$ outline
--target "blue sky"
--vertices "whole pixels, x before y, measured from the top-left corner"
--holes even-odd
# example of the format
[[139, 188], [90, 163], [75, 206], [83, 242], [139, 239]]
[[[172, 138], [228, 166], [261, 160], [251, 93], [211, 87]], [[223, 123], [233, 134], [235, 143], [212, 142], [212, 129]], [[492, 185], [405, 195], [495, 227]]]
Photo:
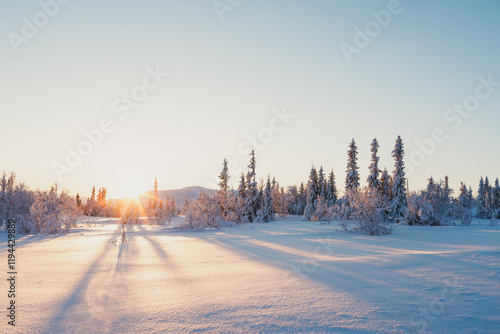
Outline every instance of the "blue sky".
[[[438, 178], [448, 174], [455, 189], [462, 180], [476, 188], [480, 176], [499, 177], [500, 157], [494, 149], [500, 142], [500, 87], [479, 87], [483, 97], [466, 118], [445, 110], [470, 101], [483, 80], [500, 82], [499, 3], [495, 1], [400, 1], [399, 6], [390, 1], [242, 1], [220, 17], [211, 1], [73, 1], [61, 4], [44, 23], [41, 3], [56, 3], [56, 1], [3, 1], [0, 5], [0, 81], [2, 120], [0, 170], [13, 171], [33, 188], [47, 188], [56, 181], [64, 188], [86, 195], [93, 185], [107, 187], [111, 196], [118, 197], [148, 190], [157, 176], [162, 190], [193, 185], [211, 186], [225, 156], [235, 163], [234, 174], [244, 171], [249, 157], [239, 149], [252, 136], [266, 138], [257, 151], [257, 177], [273, 175], [284, 185], [305, 181], [312, 163], [334, 170], [343, 188], [347, 146], [353, 137], [358, 144], [361, 180], [365, 181], [368, 173], [370, 141], [376, 136], [380, 142], [381, 165], [392, 171], [391, 151], [398, 134], [403, 138], [411, 171], [409, 178], [412, 190], [423, 187], [430, 175]], [[65, 164], [68, 147], [73, 150], [86, 138], [81, 131], [97, 128], [103, 119], [112, 120], [113, 128], [77, 166], [59, 176], [54, 171], [54, 163]], [[149, 71], [158, 67], [169, 74], [124, 120], [112, 108], [113, 102], [142, 84]], [[375, 28], [368, 44], [347, 60], [340, 46], [347, 44], [355, 46], [356, 27], [366, 34], [366, 27]], [[270, 135], [268, 130], [276, 117], [275, 110], [285, 110], [295, 117]], [[372, 14], [389, 8], [398, 8], [383, 27]], [[428, 143], [435, 129], [441, 129], [440, 141], [429, 151], [418, 146], [418, 142]], [[33, 24], [39, 19], [38, 32], [28, 38], [23, 35], [24, 17]], [[13, 35], [25, 38], [25, 43], [13, 46]], [[237, 186], [238, 175], [233, 175], [233, 185]]]

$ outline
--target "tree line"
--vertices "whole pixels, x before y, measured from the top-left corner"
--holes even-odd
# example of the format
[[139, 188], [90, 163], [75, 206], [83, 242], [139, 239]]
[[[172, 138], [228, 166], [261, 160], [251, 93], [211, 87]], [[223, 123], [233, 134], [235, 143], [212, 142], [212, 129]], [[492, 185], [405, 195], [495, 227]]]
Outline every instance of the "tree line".
[[0, 227], [10, 219], [14, 219], [19, 233], [56, 233], [69, 231], [83, 216], [94, 217], [120, 217], [123, 224], [138, 222], [145, 216], [149, 224], [165, 224], [179, 213], [184, 215], [187, 228], [220, 227], [223, 221], [248, 222], [271, 222], [277, 216], [300, 215], [304, 221], [340, 221], [343, 228], [347, 230], [361, 229], [369, 234], [389, 234], [395, 223], [405, 222], [410, 225], [432, 225], [457, 224], [470, 225], [473, 217], [489, 219], [493, 225], [500, 219], [500, 187], [498, 177], [492, 185], [488, 177], [480, 178], [477, 195], [473, 196], [472, 187], [461, 183], [458, 195], [454, 197], [447, 176], [439, 180], [429, 177], [426, 189], [411, 192], [407, 190], [404, 160], [404, 143], [399, 135], [391, 154], [394, 161], [393, 172], [379, 169], [378, 141], [375, 137], [371, 143], [371, 162], [365, 186], [361, 187], [358, 162], [358, 148], [353, 138], [348, 147], [344, 189], [342, 195], [338, 189], [334, 171], [326, 172], [322, 165], [318, 170], [313, 164], [306, 183], [285, 187], [268, 174], [266, 179], [257, 179], [255, 150], [251, 150], [247, 173], [240, 174], [237, 190], [230, 188], [228, 161], [224, 158], [219, 176], [219, 189], [213, 194], [201, 193], [197, 199], [185, 202], [179, 211], [174, 199], [160, 200], [158, 194], [158, 186], [156, 178], [146, 208], [132, 200], [108, 201], [106, 187], [99, 188], [96, 195], [95, 185], [85, 204], [78, 193], [75, 199], [65, 191], [59, 191], [56, 183], [47, 191], [38, 190], [32, 191], [23, 183], [16, 182], [16, 174], [4, 172], [0, 184]]
[[240, 176], [237, 190], [229, 189], [228, 161], [224, 158], [219, 176], [219, 190], [213, 195], [201, 193], [198, 199], [185, 204], [182, 210], [188, 227], [219, 227], [222, 221], [253, 222], [268, 222], [274, 220], [276, 215], [301, 215], [305, 221], [326, 221], [339, 220], [345, 230], [361, 229], [371, 235], [390, 233], [395, 223], [403, 222], [414, 225], [470, 224], [472, 217], [491, 219], [494, 224], [500, 217], [500, 190], [498, 177], [492, 187], [487, 177], [479, 183], [478, 195], [473, 197], [471, 188], [462, 183], [458, 197], [453, 197], [453, 191], [449, 185], [449, 179], [446, 175], [443, 180], [436, 181], [430, 176], [428, 185], [425, 190], [408, 192], [404, 160], [404, 142], [398, 135], [391, 155], [394, 160], [393, 172], [379, 169], [379, 143], [375, 137], [371, 143], [371, 162], [365, 186], [361, 188], [358, 161], [358, 148], [353, 138], [348, 147], [344, 193], [340, 196], [333, 169], [327, 175], [321, 165], [319, 169], [312, 165], [307, 182], [285, 188], [280, 186], [275, 177], [268, 176], [257, 183], [255, 151], [251, 150], [247, 173]]

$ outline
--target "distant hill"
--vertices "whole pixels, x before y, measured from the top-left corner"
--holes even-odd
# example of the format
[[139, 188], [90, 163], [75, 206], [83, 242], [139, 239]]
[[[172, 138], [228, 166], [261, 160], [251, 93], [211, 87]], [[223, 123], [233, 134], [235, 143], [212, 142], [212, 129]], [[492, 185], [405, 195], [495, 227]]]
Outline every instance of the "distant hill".
[[[165, 201], [168, 197], [176, 201], [177, 208], [182, 208], [187, 197], [189, 201], [190, 200], [198, 198], [199, 194], [203, 192], [210, 194], [214, 194], [215, 190], [197, 186], [186, 187], [186, 188], [170, 190], [162, 190], [158, 191], [158, 195], [159, 199]], [[145, 194], [138, 197], [142, 205], [146, 205], [148, 201], [149, 195], [154, 192], [150, 191]]]

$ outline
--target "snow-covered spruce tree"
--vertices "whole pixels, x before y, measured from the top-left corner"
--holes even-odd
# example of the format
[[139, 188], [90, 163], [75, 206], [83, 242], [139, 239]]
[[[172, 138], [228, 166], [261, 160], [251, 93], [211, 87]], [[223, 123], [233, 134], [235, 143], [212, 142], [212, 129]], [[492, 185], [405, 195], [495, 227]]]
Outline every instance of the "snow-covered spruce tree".
[[428, 180], [428, 184], [426, 189], [421, 192], [421, 198], [419, 210], [418, 212], [419, 218], [418, 222], [414, 222], [414, 224], [427, 225], [441, 225], [442, 218], [440, 204], [441, 202], [440, 195], [442, 192], [442, 182], [438, 183], [435, 182], [432, 176]]
[[471, 220], [472, 214], [471, 210], [472, 204], [471, 200], [469, 197], [468, 191], [466, 186], [462, 181], [461, 183], [460, 192], [457, 203], [457, 215], [462, 225], [467, 225], [467, 226], [471, 224]]
[[229, 190], [229, 182], [230, 176], [228, 170], [229, 170], [228, 166], [228, 162], [226, 158], [224, 158], [223, 163], [223, 168], [218, 177], [219, 177], [220, 181], [218, 185], [219, 185], [219, 190], [225, 193]]
[[288, 212], [289, 202], [289, 198], [288, 194], [286, 194], [283, 187], [281, 187], [277, 186], [276, 192], [273, 196], [275, 209], [276, 213], [281, 217], [285, 217]]
[[301, 183], [298, 191], [299, 201], [299, 209], [298, 213], [299, 215], [303, 215], [307, 204], [307, 190], [302, 181]]
[[492, 190], [492, 205], [494, 212], [494, 218], [499, 219], [500, 219], [500, 187], [499, 180], [500, 179], [496, 178], [494, 187]]
[[327, 203], [328, 207], [329, 207], [333, 206], [336, 202], [338, 198], [338, 194], [335, 180], [335, 176], [333, 170], [334, 169], [332, 169], [328, 177], [326, 195]]
[[471, 213], [472, 217], [474, 217], [477, 210], [476, 204], [475, 201], [473, 194], [472, 188], [469, 184], [468, 192], [467, 193], [468, 199], [471, 204]]
[[270, 178], [268, 175], [267, 183], [263, 191], [263, 198], [262, 217], [262, 221], [266, 222], [273, 221], [275, 220], [275, 216], [274, 218], [275, 212], [274, 203], [272, 193], [272, 188]]
[[453, 189], [450, 187], [449, 182], [449, 178], [446, 174], [444, 181], [443, 190], [442, 200], [443, 212], [444, 216], [450, 218], [454, 216], [452, 203], [452, 199]]
[[226, 197], [226, 209], [222, 217], [221, 218], [225, 221], [230, 221], [239, 222], [239, 213], [238, 200], [238, 196], [236, 192], [232, 187], [227, 194]]
[[149, 224], [155, 225], [159, 223], [158, 210], [159, 201], [158, 198], [158, 186], [157, 179], [155, 176], [155, 180], [153, 186], [153, 192], [149, 194], [149, 198], [148, 203], [146, 209], [147, 220]]
[[259, 193], [258, 186], [256, 180], [256, 166], [255, 153], [252, 148], [250, 155], [250, 161], [248, 166], [248, 170], [246, 183], [247, 187], [246, 202], [245, 206], [246, 210], [246, 215], [249, 222], [253, 222], [257, 215], [257, 211], [259, 210], [260, 206]]
[[298, 201], [298, 190], [297, 185], [292, 185], [294, 186], [288, 186], [286, 191], [287, 201], [287, 213], [291, 214], [292, 215], [296, 215], [296, 209]]
[[229, 187], [228, 183], [229, 183], [230, 176], [228, 172], [228, 162], [226, 158], [224, 158], [223, 163], [223, 168], [219, 175], [220, 182], [219, 183], [219, 189], [217, 193], [218, 201], [221, 208], [222, 214], [222, 218], [225, 219], [230, 209], [228, 201], [228, 193]]
[[322, 166], [320, 166], [320, 168], [318, 172], [318, 183], [317, 188], [318, 186], [317, 196], [322, 198], [322, 199], [326, 200], [326, 180], [324, 171]]
[[386, 168], [385, 167], [380, 178], [381, 186], [380, 190], [385, 204], [384, 217], [385, 220], [389, 219], [389, 207], [392, 200], [392, 178], [389, 174]]
[[81, 198], [78, 192], [75, 199], [75, 200], [78, 207], [79, 208], [83, 207], [82, 206], [82, 203]]
[[91, 196], [87, 199], [87, 203], [84, 210], [85, 215], [93, 217], [105, 216], [107, 210], [106, 195], [107, 191], [106, 188], [99, 188], [97, 196], [96, 195], [96, 189], [93, 185]]
[[489, 179], [486, 175], [484, 183], [485, 185], [485, 201], [484, 199], [486, 210], [486, 218], [490, 219], [493, 218], [493, 210], [494, 212], [493, 205], [492, 187], [490, 184]]
[[88, 199], [87, 197], [87, 201], [85, 209], [85, 213], [87, 216], [91, 216], [93, 217], [97, 216], [98, 212], [96, 197], [96, 190], [94, 185], [92, 189], [91, 195]]
[[477, 213], [477, 217], [480, 218], [485, 218], [485, 219], [489, 218], [488, 215], [488, 211], [486, 203], [487, 191], [483, 177], [481, 177], [478, 188], [478, 194], [476, 198], [476, 202], [478, 210]]
[[393, 197], [390, 206], [390, 218], [398, 222], [405, 217], [407, 206], [406, 179], [404, 169], [404, 148], [403, 141], [399, 135], [395, 144], [394, 150], [392, 152], [392, 156], [395, 160], [393, 176], [393, 183], [392, 191]]
[[172, 218], [177, 216], [177, 209], [176, 202], [174, 198], [173, 198], [169, 201], [167, 200], [166, 204], [166, 208], [163, 209], [166, 210], [166, 216], [168, 223], [170, 223]]
[[386, 199], [387, 201], [391, 201], [392, 199], [392, 179], [390, 175], [388, 173], [387, 169], [384, 169], [380, 180], [381, 184], [381, 191], [383, 195]]
[[189, 206], [189, 200], [187, 196], [186, 195], [182, 208], [180, 209], [180, 213], [183, 215], [185, 215]]
[[374, 189], [381, 191], [381, 182], [379, 178], [380, 171], [378, 166], [379, 162], [378, 151], [379, 146], [378, 142], [376, 138], [374, 138], [371, 144], [371, 153], [372, 151], [371, 160], [372, 161], [370, 167], [369, 166], [370, 173], [367, 180], [368, 186], [369, 188]]
[[157, 179], [155, 176], [154, 186], [153, 193], [154, 199], [158, 200], [158, 184]]
[[263, 221], [264, 213], [263, 214], [264, 204], [264, 193], [265, 187], [263, 178], [262, 180], [261, 178], [258, 187], [258, 204], [259, 202], [256, 218], [254, 221], [258, 221], [259, 222]]
[[406, 214], [406, 219], [408, 223], [408, 225], [421, 225], [420, 216], [420, 210], [422, 206], [423, 202], [423, 196], [418, 192], [412, 192], [408, 197], [408, 206]]
[[237, 204], [236, 209], [237, 207], [236, 213], [237, 215], [236, 220], [240, 222], [242, 222], [246, 221], [247, 217], [246, 215], [248, 211], [246, 208], [246, 200], [247, 188], [244, 174], [242, 172], [240, 179], [239, 185], [237, 191]]
[[359, 181], [360, 179], [358, 171], [359, 168], [357, 164], [357, 147], [353, 138], [349, 146], [348, 154], [348, 158], [346, 171], [345, 190], [345, 194], [344, 199], [342, 202], [342, 213], [343, 219], [349, 219], [352, 208], [354, 204], [354, 200], [356, 195], [359, 190]]
[[307, 187], [307, 199], [306, 206], [304, 210], [303, 220], [307, 220], [309, 221], [313, 219], [313, 215], [316, 209], [316, 203], [318, 196], [318, 174], [316, 169], [313, 164], [311, 169]]
[[453, 191], [449, 186], [449, 181], [447, 181], [447, 177], [445, 177], [445, 181], [441, 180], [437, 182], [430, 176], [428, 185], [426, 189], [422, 191], [423, 199], [428, 208], [426, 208], [426, 219], [422, 219], [422, 223], [426, 225], [444, 225], [446, 221], [452, 220], [455, 216], [452, 210], [450, 195]]
[[288, 187], [286, 193], [288, 210], [286, 212], [292, 215], [303, 215], [305, 206], [302, 202], [301, 199], [297, 185], [293, 185]]
[[349, 146], [348, 155], [348, 160], [347, 164], [346, 175], [345, 186], [346, 194], [358, 191], [360, 186], [359, 181], [360, 179], [358, 171], [359, 168], [357, 164], [357, 160], [358, 160], [357, 156], [358, 152], [357, 151], [357, 147], [353, 138]]

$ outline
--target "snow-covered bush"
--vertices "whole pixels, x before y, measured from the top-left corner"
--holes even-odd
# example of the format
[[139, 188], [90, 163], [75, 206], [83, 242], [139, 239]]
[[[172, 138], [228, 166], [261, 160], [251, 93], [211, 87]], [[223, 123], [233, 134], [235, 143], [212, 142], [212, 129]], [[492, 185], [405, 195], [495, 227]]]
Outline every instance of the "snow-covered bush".
[[65, 191], [58, 193], [57, 183], [48, 191], [31, 191], [22, 183], [20, 184], [16, 183], [16, 174], [12, 173], [8, 176], [5, 172], [0, 183], [0, 226], [4, 224], [8, 219], [14, 219], [16, 222], [16, 228], [18, 233], [51, 233], [68, 232], [71, 227], [75, 227], [77, 221], [81, 215], [81, 211], [78, 207], [76, 201]]
[[497, 226], [500, 218], [500, 210], [497, 209], [492, 212], [492, 218], [490, 220], [490, 225], [493, 226]]
[[25, 225], [30, 225], [30, 212], [31, 206], [34, 200], [33, 194], [23, 183], [19, 184], [16, 184], [16, 174], [12, 172], [9, 176], [4, 172], [1, 182], [0, 193], [0, 227], [7, 223], [8, 219], [14, 219], [16, 222], [16, 228], [21, 229]]
[[131, 200], [124, 206], [120, 219], [122, 225], [127, 224], [133, 224], [140, 223], [140, 212], [138, 204], [134, 202], [136, 201]]
[[333, 214], [331, 208], [328, 207], [328, 204], [326, 200], [321, 197], [319, 197], [317, 201], [316, 208], [313, 215], [313, 220], [316, 221], [331, 221], [333, 218]]
[[344, 230], [353, 231], [351, 230], [359, 229], [370, 235], [384, 235], [392, 233], [393, 227], [384, 218], [385, 202], [383, 197], [378, 190], [364, 188], [362, 191], [351, 194], [349, 208], [349, 217], [344, 216], [341, 226]]
[[281, 217], [285, 217], [287, 213], [289, 204], [289, 196], [284, 192], [284, 188], [278, 186], [273, 193], [274, 205], [276, 213]]
[[423, 225], [431, 225], [433, 226], [440, 225], [440, 222], [438, 218], [435, 213], [433, 205], [429, 202], [423, 201], [422, 206], [421, 206], [419, 211], [420, 223]]
[[59, 209], [60, 207], [59, 215], [59, 219], [61, 222], [65, 232], [67, 233], [72, 228], [77, 227], [77, 221], [82, 217], [82, 213], [74, 199], [70, 196], [67, 191], [63, 191], [59, 197]]
[[[165, 204], [160, 200], [154, 201], [150, 201], [147, 208], [146, 212], [147, 216], [147, 222], [152, 225], [165, 225], [167, 222], [170, 223], [173, 217], [177, 216], [177, 212], [175, 202], [174, 200], [167, 199]], [[188, 208], [186, 206], [183, 210]]]
[[422, 196], [415, 193], [412, 193], [408, 198], [408, 206], [406, 214], [406, 218], [409, 225], [419, 225], [421, 224], [420, 217], [420, 209], [422, 205]]
[[[406, 219], [410, 225], [429, 225], [433, 226], [442, 225], [447, 221], [452, 220], [456, 214], [449, 196], [451, 192], [446, 182], [440, 181], [436, 183], [431, 176], [426, 190], [416, 193], [411, 194], [409, 199], [408, 208], [406, 215]], [[464, 208], [464, 217], [462, 218], [466, 219], [466, 213]]]
[[36, 191], [34, 194], [34, 201], [30, 209], [30, 219], [26, 221], [20, 228], [20, 233], [40, 233], [53, 234], [61, 232], [68, 232], [71, 227], [76, 227], [77, 220], [81, 217], [81, 213], [72, 197], [71, 198], [65, 190], [60, 194], [58, 194], [57, 184], [48, 191]]
[[223, 220], [223, 210], [217, 195], [208, 195], [202, 192], [197, 199], [190, 202], [185, 214], [186, 228], [202, 228], [211, 227], [220, 228], [220, 225]]

